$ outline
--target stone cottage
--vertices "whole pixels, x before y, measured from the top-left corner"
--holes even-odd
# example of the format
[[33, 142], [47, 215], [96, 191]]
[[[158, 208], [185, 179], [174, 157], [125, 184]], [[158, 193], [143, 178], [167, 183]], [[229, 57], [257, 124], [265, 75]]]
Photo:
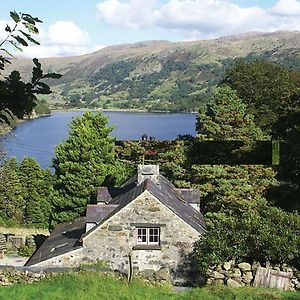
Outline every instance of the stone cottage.
[[64, 223], [57, 226], [43, 244], [27, 262], [25, 266], [40, 267], [74, 267], [85, 263], [99, 260], [107, 262], [112, 269], [127, 273], [130, 261], [134, 271], [139, 272], [150, 269], [154, 271], [164, 268], [175, 271], [186, 263], [187, 256], [192, 249], [193, 245], [206, 231], [206, 225], [199, 208], [200, 196], [198, 190], [190, 189], [177, 189], [173, 184], [160, 174], [158, 165], [139, 165], [137, 174], [121, 187], [116, 188], [98, 187], [97, 203], [88, 205], [85, 217], [80, 217], [71, 222]]

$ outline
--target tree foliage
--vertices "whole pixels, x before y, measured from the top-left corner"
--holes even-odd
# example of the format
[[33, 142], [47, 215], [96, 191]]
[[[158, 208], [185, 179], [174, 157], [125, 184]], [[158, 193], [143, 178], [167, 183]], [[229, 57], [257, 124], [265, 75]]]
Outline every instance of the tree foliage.
[[277, 208], [262, 205], [257, 211], [253, 212], [248, 211], [240, 215], [221, 213], [214, 213], [206, 214], [206, 221], [208, 225], [209, 231], [206, 235], [197, 242], [195, 246], [194, 256], [201, 270], [205, 270], [210, 266], [218, 264], [234, 259], [240, 261], [258, 261], [262, 263], [268, 261], [273, 264], [282, 263], [287, 263], [299, 267], [300, 255], [300, 218], [298, 214], [293, 214], [285, 212]]
[[233, 89], [237, 91], [237, 94], [248, 107], [248, 111], [254, 115], [255, 123], [266, 132], [270, 133], [273, 125], [281, 115], [286, 115], [289, 111], [293, 111], [300, 104], [299, 102], [300, 84], [299, 75], [271, 62], [263, 60], [257, 60], [250, 62], [240, 61], [231, 68], [226, 71], [223, 83], [230, 86]]
[[55, 149], [56, 156], [54, 160], [54, 164], [56, 179], [55, 187], [58, 192], [53, 201], [55, 206], [54, 219], [58, 221], [68, 220], [83, 213], [87, 204], [91, 198], [95, 198], [96, 187], [103, 185], [109, 185], [118, 184], [125, 180], [128, 175], [124, 167], [121, 163], [115, 161], [114, 139], [110, 135], [113, 128], [106, 125], [108, 121], [106, 116], [101, 113], [94, 114], [91, 112], [86, 112], [83, 116], [73, 119], [70, 125], [70, 129], [69, 138], [61, 144]]
[[266, 202], [266, 194], [268, 190], [279, 185], [278, 181], [275, 179], [276, 174], [272, 168], [267, 166], [259, 165], [193, 165], [191, 173], [192, 185], [200, 190], [201, 194], [201, 208], [204, 213], [209, 212], [220, 212], [232, 213], [239, 215], [247, 211], [253, 211]]
[[207, 104], [202, 110], [200, 110], [197, 118], [196, 129], [198, 133], [198, 137], [202, 140], [227, 141], [254, 141], [265, 140], [266, 136], [262, 132], [260, 128], [254, 123], [253, 116], [247, 112], [247, 107], [237, 95], [237, 93], [228, 86], [224, 86], [224, 87], [217, 89], [214, 95], [212, 103]]
[[[62, 75], [55, 73], [44, 73], [38, 60], [34, 57], [33, 61], [34, 65], [32, 72], [32, 77], [30, 82], [26, 82], [22, 81], [19, 71], [16, 70], [11, 72], [11, 74], [0, 81], [0, 123], [4, 123], [12, 126], [14, 125], [13, 118], [10, 118], [9, 114], [12, 114], [21, 119], [26, 115], [30, 114], [37, 104], [37, 94], [50, 94], [51, 91], [48, 85], [44, 82], [42, 80], [49, 78], [59, 79]], [[7, 49], [6, 45], [8, 44], [13, 46], [17, 50], [22, 51], [22, 47], [26, 47], [30, 44], [40, 44], [31, 36], [39, 33], [37, 26], [37, 23], [43, 22], [37, 18], [25, 13], [18, 13], [14, 11], [10, 13], [13, 24], [13, 26], [6, 25], [5, 30], [7, 35], [0, 44], [0, 72], [4, 70], [6, 64], [10, 63], [9, 59], [13, 56]]]
[[26, 204], [26, 208], [24, 214], [25, 223], [31, 226], [41, 228], [48, 228], [50, 216], [52, 210], [51, 203], [51, 197], [53, 193], [53, 177], [49, 170], [43, 170], [35, 160], [29, 157], [25, 157], [19, 166], [18, 172], [22, 186], [23, 190], [23, 198]]
[[10, 225], [29, 226], [41, 228], [48, 228], [51, 209], [51, 196], [53, 192], [53, 177], [49, 170], [44, 170], [39, 166], [37, 162], [30, 158], [26, 157], [19, 165], [15, 158], [8, 160], [0, 167], [0, 177], [1, 181], [0, 192], [1, 196], [0, 201], [0, 206], [1, 216], [0, 220], [3, 225]]
[[0, 196], [1, 194], [0, 203], [0, 219], [2, 223], [7, 224], [19, 225], [24, 224], [24, 212], [26, 205], [23, 195], [22, 185], [20, 179], [18, 175], [18, 163], [14, 157], [12, 160], [6, 161], [4, 165], [0, 167]]

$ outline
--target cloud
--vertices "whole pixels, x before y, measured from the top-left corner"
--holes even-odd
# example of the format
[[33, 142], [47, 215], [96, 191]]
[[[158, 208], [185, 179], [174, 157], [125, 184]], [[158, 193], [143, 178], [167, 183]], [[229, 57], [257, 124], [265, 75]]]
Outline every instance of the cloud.
[[105, 22], [109, 24], [123, 26], [131, 28], [137, 28], [141, 26], [148, 26], [152, 24], [154, 20], [155, 14], [155, 9], [158, 4], [158, 0], [149, 0], [145, 1], [137, 0], [131, 0], [126, 2], [117, 0], [107, 0], [98, 4], [97, 3], [98, 16], [100, 20]]
[[123, 26], [131, 28], [155, 27], [182, 33], [187, 39], [196, 38], [209, 38], [251, 31], [274, 31], [283, 29], [296, 30], [300, 30], [300, 1], [294, 0], [278, 0], [272, 8], [263, 8], [259, 6], [242, 7], [234, 3], [230, 0], [176, 0], [160, 1], [120, 0], [106, 0], [97, 5], [100, 21], [117, 26]]
[[88, 44], [89, 40], [89, 36], [87, 32], [84, 31], [73, 22], [67, 21], [58, 21], [53, 24], [49, 26], [46, 36], [45, 42], [50, 45], [76, 46], [80, 46]]
[[[87, 32], [83, 30], [73, 22], [69, 21], [62, 21], [60, 20], [50, 25], [46, 29], [40, 25], [38, 27], [39, 31], [39, 35], [33, 37], [40, 42], [41, 46], [31, 45], [27, 47], [22, 47], [23, 52], [13, 51], [14, 55], [29, 57], [38, 57], [36, 58], [47, 57], [66, 56], [79, 55], [89, 53], [94, 50], [94, 47], [90, 46], [90, 40], [89, 36]], [[5, 26], [8, 22], [0, 19], [0, 39], [2, 39], [7, 35], [4, 30]], [[6, 48], [10, 48], [10, 47], [6, 45]]]
[[300, 15], [300, 2], [296, 0], [279, 0], [269, 11], [271, 14], [276, 15], [283, 17], [291, 17], [295, 16], [299, 17]]

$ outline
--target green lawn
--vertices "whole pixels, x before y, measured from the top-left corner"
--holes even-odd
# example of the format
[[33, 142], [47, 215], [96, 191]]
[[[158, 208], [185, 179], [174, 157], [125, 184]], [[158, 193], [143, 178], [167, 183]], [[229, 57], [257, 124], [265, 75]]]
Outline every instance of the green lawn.
[[87, 273], [83, 272], [78, 274], [70, 274], [60, 275], [53, 278], [32, 284], [23, 284], [0, 288], [0, 299], [7, 300], [31, 299], [48, 300], [62, 299], [66, 300], [70, 299], [74, 300], [78, 299], [83, 300], [95, 299], [124, 300], [128, 299], [133, 300], [142, 300], [153, 299], [157, 300], [172, 299], [180, 300], [191, 299], [199, 300], [202, 299], [207, 300], [228, 299], [237, 300], [272, 299], [276, 300], [287, 299], [293, 300], [300, 299], [300, 292], [279, 292], [275, 290], [258, 289], [250, 288], [231, 289], [227, 287], [211, 287], [196, 289], [182, 293], [175, 293], [170, 286], [165, 286], [161, 287], [148, 285], [140, 280], [135, 280], [129, 283], [124, 279], [117, 278], [110, 275], [103, 275], [96, 273]]

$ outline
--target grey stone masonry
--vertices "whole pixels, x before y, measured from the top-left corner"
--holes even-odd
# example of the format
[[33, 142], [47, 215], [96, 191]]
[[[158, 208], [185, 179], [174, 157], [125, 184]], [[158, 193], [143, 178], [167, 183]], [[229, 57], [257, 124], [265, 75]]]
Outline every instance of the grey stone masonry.
[[[60, 266], [66, 267], [77, 266], [86, 262], [99, 261], [105, 261], [111, 269], [128, 272], [129, 255], [131, 256], [133, 269], [136, 273], [150, 269], [156, 271], [162, 268], [167, 268], [171, 270], [177, 270], [182, 268], [187, 262], [187, 256], [192, 250], [194, 242], [198, 240], [200, 236], [199, 232], [193, 228], [164, 205], [155, 197], [151, 193], [146, 190], [134, 200], [84, 237], [82, 243], [82, 248], [76, 250], [47, 260], [36, 265], [37, 266]], [[160, 227], [160, 243], [157, 245], [137, 245], [137, 227]]]

